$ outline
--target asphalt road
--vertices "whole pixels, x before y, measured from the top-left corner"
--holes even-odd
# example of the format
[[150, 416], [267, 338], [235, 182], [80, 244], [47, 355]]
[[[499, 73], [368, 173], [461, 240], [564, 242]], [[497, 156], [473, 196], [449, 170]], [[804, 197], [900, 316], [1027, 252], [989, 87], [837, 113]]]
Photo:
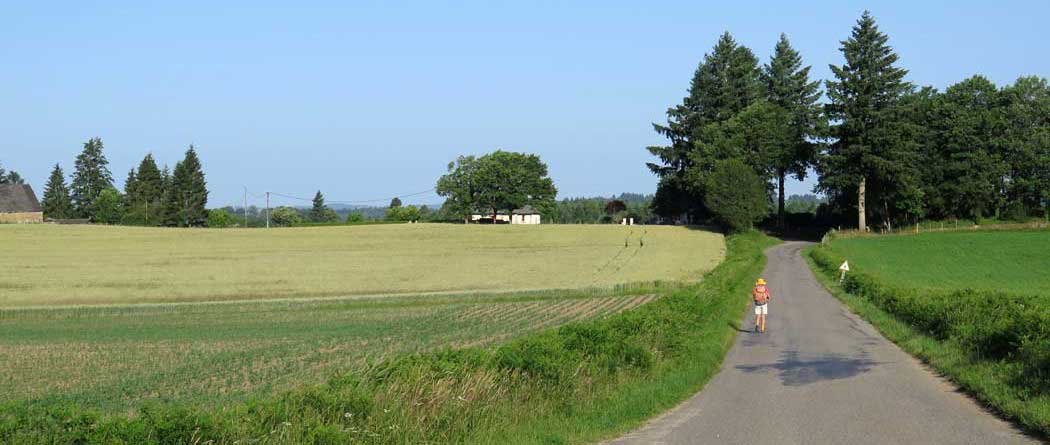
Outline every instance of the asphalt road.
[[[867, 444], [981, 444], [1038, 443], [989, 413], [883, 337], [873, 327], [850, 312], [817, 282], [799, 252], [807, 244], [791, 242], [767, 250], [769, 261], [764, 274], [773, 294], [765, 334], [740, 332], [720, 371], [700, 393], [637, 431], [610, 443], [620, 444]], [[741, 326], [745, 330], [753, 328], [751, 312]]]

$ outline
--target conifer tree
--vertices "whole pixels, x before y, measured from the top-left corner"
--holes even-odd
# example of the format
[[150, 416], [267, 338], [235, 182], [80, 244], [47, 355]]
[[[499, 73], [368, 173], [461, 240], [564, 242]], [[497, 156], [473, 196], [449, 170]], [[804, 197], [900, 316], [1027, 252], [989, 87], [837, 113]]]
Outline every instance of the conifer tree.
[[705, 158], [708, 162], [699, 176], [710, 171], [713, 161], [708, 153], [698, 152], [697, 146], [707, 143], [704, 136], [705, 128], [710, 125], [726, 121], [762, 97], [763, 91], [757, 59], [749, 48], [739, 45], [727, 31], [720, 38], [710, 54], [706, 54], [695, 72], [687, 95], [680, 104], [667, 109], [668, 120], [666, 125], [653, 124], [655, 131], [668, 139], [671, 145], [647, 147], [648, 151], [659, 159], [659, 163], [647, 163], [650, 170], [661, 178], [654, 206], [657, 213], [666, 216], [675, 216], [684, 213], [690, 213], [698, 216], [706, 213], [702, 200], [695, 185], [704, 182], [688, 177], [687, 170], [692, 168], [697, 158]]
[[65, 181], [64, 173], [59, 164], [55, 164], [44, 190], [42, 202], [42, 206], [45, 217], [55, 219], [64, 219], [72, 217], [73, 209], [69, 191]]
[[136, 174], [136, 181], [135, 196], [133, 200], [129, 200], [129, 207], [127, 211], [141, 216], [143, 223], [149, 225], [156, 225], [163, 222], [164, 185], [163, 176], [151, 154], [147, 154], [139, 164]]
[[326, 211], [327, 207], [324, 200], [323, 194], [318, 189], [312, 202], [312, 208], [309, 214], [309, 219], [314, 222], [325, 222], [328, 216]]
[[88, 218], [94, 217], [94, 201], [102, 191], [112, 187], [112, 176], [108, 168], [108, 161], [103, 153], [103, 143], [101, 139], [96, 137], [85, 143], [82, 153], [77, 156], [71, 186], [71, 196], [77, 216]]
[[821, 160], [819, 188], [828, 194], [829, 198], [840, 203], [850, 202], [849, 195], [856, 196], [859, 230], [866, 230], [867, 201], [874, 201], [887, 224], [894, 213], [889, 204], [912, 202], [918, 189], [915, 183], [914, 160], [910, 158], [909, 147], [901, 145], [899, 111], [896, 107], [904, 94], [911, 91], [912, 86], [904, 80], [907, 70], [894, 66], [899, 57], [887, 43], [888, 36], [880, 32], [871, 14], [866, 10], [851, 31], [851, 37], [842, 42], [841, 50], [845, 58], [845, 65], [830, 65], [835, 80], [827, 80], [826, 87], [830, 102], [825, 109], [833, 123], [830, 134], [834, 139]]
[[208, 193], [204, 176], [200, 162], [193, 145], [191, 145], [182, 161], [178, 162], [172, 175], [171, 185], [167, 197], [167, 209], [169, 217], [168, 224], [183, 227], [193, 227], [204, 226], [207, 221], [207, 215], [206, 206]]
[[778, 225], [783, 228], [785, 208], [785, 179], [788, 174], [799, 180], [805, 179], [807, 168], [813, 163], [818, 145], [813, 140], [821, 136], [824, 125], [818, 101], [821, 95], [818, 81], [810, 81], [809, 76], [810, 66], [803, 66], [801, 56], [791, 45], [786, 35], [781, 34], [770, 62], [763, 67], [762, 79], [766, 87], [766, 99], [787, 112], [790, 118], [787, 134], [782, 137], [790, 143], [774, 148], [774, 152], [770, 154], [771, 167], [777, 180], [778, 198]]

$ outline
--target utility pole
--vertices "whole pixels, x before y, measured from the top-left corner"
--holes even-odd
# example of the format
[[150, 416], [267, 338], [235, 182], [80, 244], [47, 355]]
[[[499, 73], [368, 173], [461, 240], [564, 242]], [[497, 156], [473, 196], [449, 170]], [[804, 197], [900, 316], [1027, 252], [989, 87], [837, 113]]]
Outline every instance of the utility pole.
[[268, 190], [266, 193], [266, 228], [270, 228], [270, 193]]
[[244, 192], [243, 209], [242, 207], [244, 218], [244, 227], [247, 228], [248, 226], [248, 220], [247, 197], [247, 188], [248, 187], [244, 186]]

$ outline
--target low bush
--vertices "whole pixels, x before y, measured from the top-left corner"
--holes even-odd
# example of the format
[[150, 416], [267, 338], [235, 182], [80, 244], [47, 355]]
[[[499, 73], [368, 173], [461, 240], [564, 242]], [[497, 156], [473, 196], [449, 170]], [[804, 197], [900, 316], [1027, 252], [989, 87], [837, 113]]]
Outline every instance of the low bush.
[[497, 347], [448, 350], [397, 357], [332, 379], [324, 385], [309, 386], [244, 403], [215, 408], [190, 407], [178, 404], [152, 405], [131, 416], [105, 416], [73, 405], [43, 406], [25, 402], [0, 406], [0, 443], [147, 443], [170, 444], [209, 443], [454, 443], [471, 442], [552, 443], [590, 441], [622, 432], [689, 396], [713, 376], [736, 331], [731, 327], [747, 306], [747, 289], [764, 265], [763, 249], [775, 242], [769, 238], [753, 232], [728, 238], [726, 259], [698, 284], [667, 287], [667, 295], [639, 308], [605, 318], [572, 324], [526, 336]]

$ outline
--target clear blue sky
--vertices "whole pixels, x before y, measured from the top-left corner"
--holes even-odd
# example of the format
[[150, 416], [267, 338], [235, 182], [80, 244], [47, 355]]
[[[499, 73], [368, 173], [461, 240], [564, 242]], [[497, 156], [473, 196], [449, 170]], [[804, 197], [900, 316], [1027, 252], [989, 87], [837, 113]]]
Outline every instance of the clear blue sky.
[[[822, 1], [799, 7], [797, 2], [635, 2], [418, 2], [294, 2], [169, 2], [6, 2], [0, 9], [0, 163], [23, 174], [39, 194], [55, 161], [69, 171], [84, 140], [102, 136], [117, 185], [147, 152], [173, 166], [190, 142], [198, 146], [211, 192], [210, 206], [240, 203], [243, 187], [309, 196], [319, 188], [332, 200], [364, 200], [429, 189], [455, 155], [505, 149], [538, 153], [549, 165], [562, 197], [654, 191], [656, 181], [643, 165], [652, 159], [643, 147], [664, 142], [651, 130], [651, 121], [663, 122], [667, 107], [680, 101], [698, 62], [725, 29], [766, 61], [780, 32], [786, 33], [819, 78], [829, 76], [828, 63], [842, 63], [838, 45], [865, 8], [870, 8], [915, 83], [943, 87], [979, 72], [1002, 86], [1022, 74], [1050, 75], [1050, 39], [1045, 21], [1050, 15], [1050, 2], [912, 1], [902, 2]], [[789, 192], [807, 192], [813, 183], [791, 184]], [[431, 195], [405, 200], [409, 202], [439, 202]]]

